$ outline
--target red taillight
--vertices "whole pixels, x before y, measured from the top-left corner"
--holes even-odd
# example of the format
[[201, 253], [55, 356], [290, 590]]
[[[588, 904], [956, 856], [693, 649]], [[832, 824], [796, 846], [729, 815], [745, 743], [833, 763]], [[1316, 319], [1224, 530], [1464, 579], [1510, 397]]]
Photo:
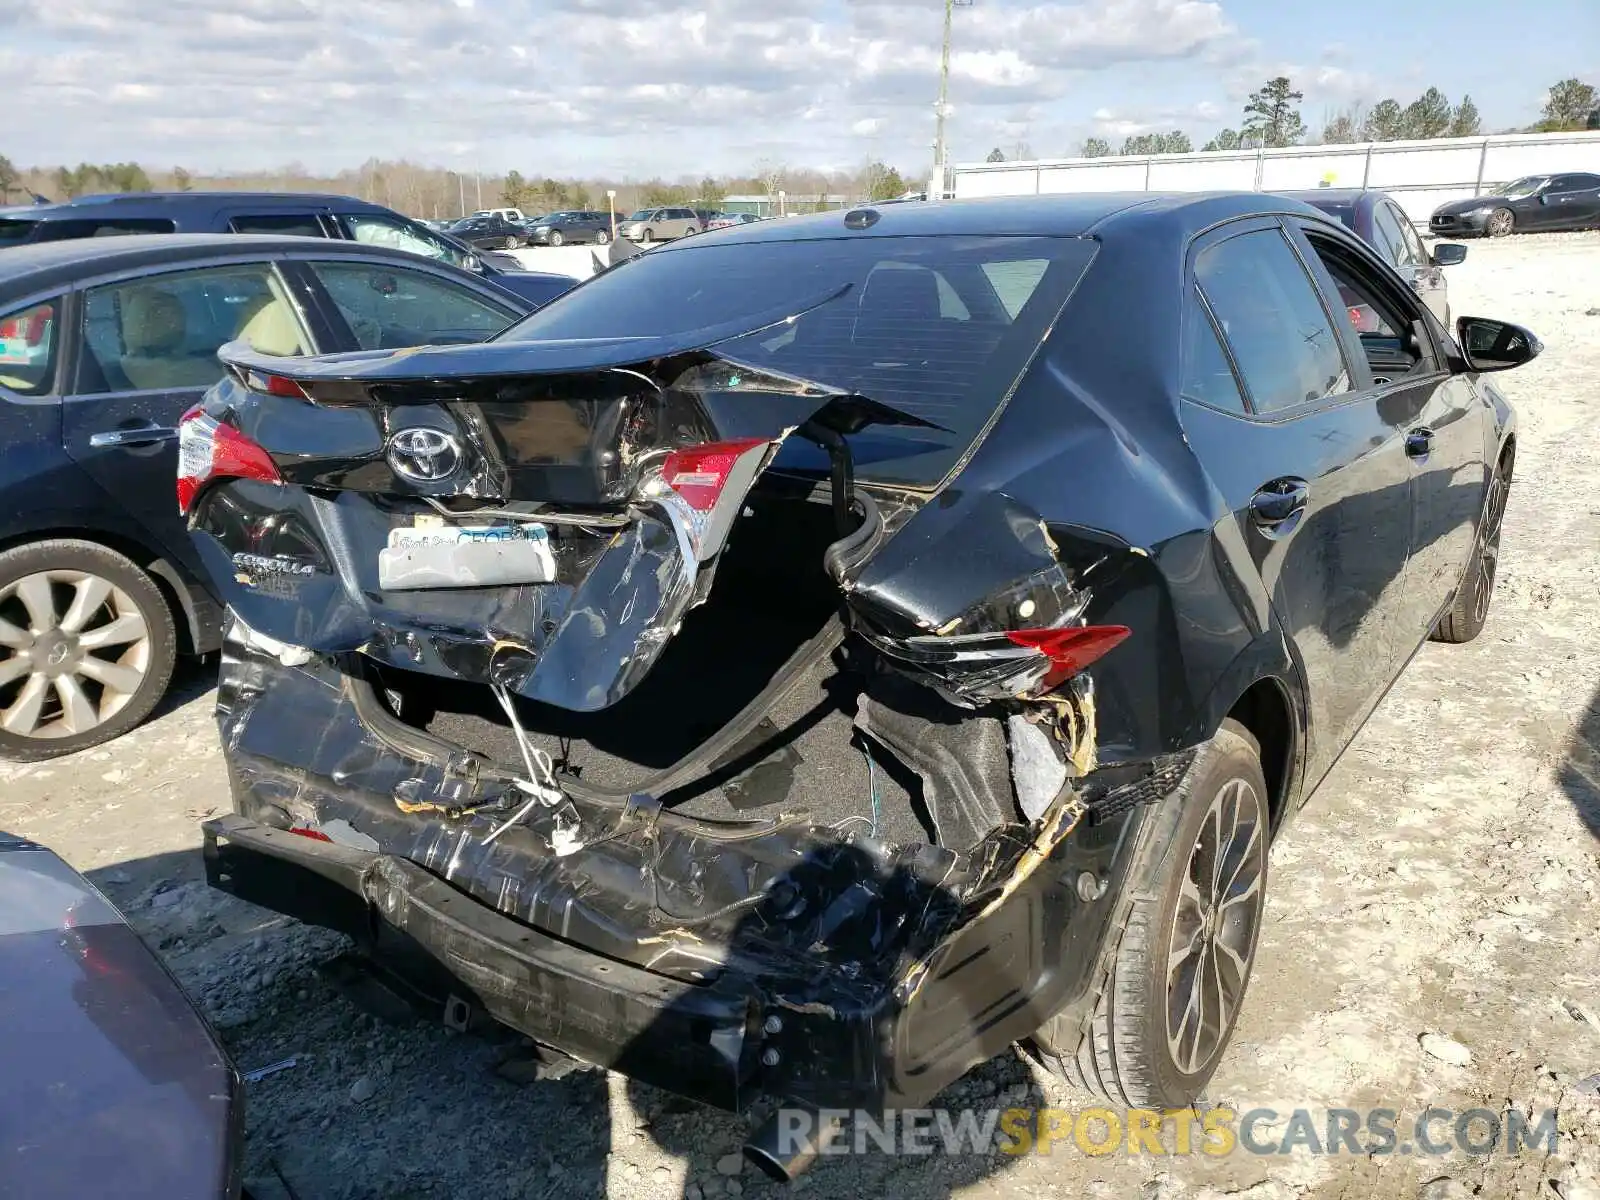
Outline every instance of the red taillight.
[[673, 451], [667, 457], [662, 469], [662, 480], [698, 512], [707, 513], [713, 509], [743, 456], [767, 443], [762, 439], [742, 439], [725, 442], [703, 444]]
[[1006, 636], [1012, 643], [1037, 650], [1048, 658], [1052, 665], [1044, 680], [1046, 686], [1055, 687], [1085, 669], [1130, 636], [1131, 630], [1123, 626], [1080, 626], [1074, 627], [1006, 631]]
[[325, 833], [319, 830], [305, 826], [295, 826], [288, 831], [293, 834], [301, 836], [309, 839], [332, 844], [333, 839]]
[[284, 481], [267, 451], [231, 426], [219, 421], [205, 413], [202, 406], [197, 405], [185, 413], [179, 421], [179, 460], [177, 482], [177, 497], [180, 514], [187, 515], [201, 489], [213, 479], [240, 478], [278, 484]]

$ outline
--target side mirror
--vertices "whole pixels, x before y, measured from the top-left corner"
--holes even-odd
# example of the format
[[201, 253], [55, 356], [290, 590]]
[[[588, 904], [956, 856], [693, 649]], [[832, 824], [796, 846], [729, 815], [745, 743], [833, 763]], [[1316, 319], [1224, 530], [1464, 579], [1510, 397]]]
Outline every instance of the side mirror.
[[1466, 246], [1459, 244], [1441, 243], [1436, 245], [1431, 256], [1431, 261], [1434, 266], [1444, 267], [1458, 265], [1466, 258], [1468, 250]]
[[1548, 205], [1549, 201], [1549, 195], [1545, 192], [1541, 192], [1538, 196], [1538, 202], [1542, 205]]
[[483, 272], [483, 264], [481, 259], [475, 254], [467, 254], [463, 260], [463, 268], [469, 271], [479, 273]]
[[1542, 352], [1544, 346], [1535, 335], [1521, 326], [1488, 318], [1462, 317], [1456, 321], [1457, 337], [1468, 368], [1479, 373], [1511, 369], [1530, 361]]

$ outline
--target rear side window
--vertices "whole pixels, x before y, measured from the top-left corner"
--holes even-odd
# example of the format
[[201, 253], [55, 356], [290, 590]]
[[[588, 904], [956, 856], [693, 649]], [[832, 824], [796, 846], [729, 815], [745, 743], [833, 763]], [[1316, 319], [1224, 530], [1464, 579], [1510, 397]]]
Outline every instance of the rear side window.
[[229, 223], [232, 232], [242, 234], [273, 234], [287, 236], [326, 237], [327, 233], [316, 214], [303, 213], [299, 214], [271, 214], [234, 216]]
[[0, 316], [0, 386], [23, 395], [43, 395], [51, 392], [54, 384], [59, 318], [59, 301], [52, 300]]
[[23, 244], [32, 238], [39, 222], [31, 219], [0, 218], [0, 247]]
[[80, 395], [149, 390], [177, 390], [210, 386], [222, 376], [216, 350], [230, 341], [243, 340], [264, 353], [299, 354], [304, 348], [298, 322], [269, 264], [259, 263], [177, 272], [89, 290], [84, 301], [83, 346], [75, 392]]
[[1350, 380], [1338, 339], [1313, 282], [1283, 234], [1275, 229], [1242, 234], [1204, 249], [1196, 259], [1195, 277], [1220, 325], [1256, 412], [1265, 413], [1294, 407], [1350, 390]]
[[[861, 478], [916, 487], [934, 486], [949, 472], [1003, 402], [1094, 256], [1094, 242], [1076, 237], [876, 237], [730, 245], [705, 244], [641, 256], [587, 283], [526, 318], [503, 336], [508, 340], [638, 338], [641, 359], [707, 346], [727, 362], [871, 399], [931, 425], [871, 426], [854, 443]], [[760, 404], [759, 389], [736, 371], [728, 379], [729, 403]]]
[[143, 234], [169, 234], [176, 231], [176, 223], [170, 219], [96, 218], [41, 222], [37, 237], [39, 241], [67, 240], [81, 238]]
[[504, 329], [517, 315], [512, 309], [492, 303], [473, 290], [423, 272], [367, 264], [323, 262], [309, 264], [345, 320], [361, 349], [405, 348], [425, 344], [481, 342]]
[[1197, 291], [1192, 291], [1184, 318], [1181, 395], [1219, 411], [1243, 415], [1246, 411], [1244, 398], [1210, 316]]
[[[461, 266], [465, 266], [465, 255], [454, 246], [422, 227], [383, 214], [343, 214], [338, 217], [349, 239], [362, 243], [386, 246]], [[469, 229], [475, 226], [463, 226]]]

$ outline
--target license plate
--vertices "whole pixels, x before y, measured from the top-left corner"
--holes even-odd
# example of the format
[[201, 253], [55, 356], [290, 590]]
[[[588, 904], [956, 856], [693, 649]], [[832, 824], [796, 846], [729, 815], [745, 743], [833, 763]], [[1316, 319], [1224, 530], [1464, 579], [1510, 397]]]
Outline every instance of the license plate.
[[385, 548], [379, 552], [379, 586], [384, 590], [411, 590], [512, 585], [553, 582], [556, 577], [556, 565], [545, 526], [530, 523], [483, 526], [450, 526], [443, 523], [392, 528]]

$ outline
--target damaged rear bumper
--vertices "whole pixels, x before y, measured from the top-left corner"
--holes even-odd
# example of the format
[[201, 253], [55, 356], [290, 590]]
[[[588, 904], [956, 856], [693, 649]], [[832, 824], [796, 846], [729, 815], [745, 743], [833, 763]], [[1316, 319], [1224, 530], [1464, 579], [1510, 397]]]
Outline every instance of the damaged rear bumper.
[[[494, 1019], [580, 1059], [727, 1108], [738, 1108], [753, 1072], [750, 1000], [727, 989], [686, 984], [591, 953], [504, 916], [405, 859], [312, 840], [233, 816], [205, 822], [203, 846], [208, 883], [242, 899], [350, 935], [371, 952], [394, 950], [395, 961], [405, 961], [404, 949], [419, 948]], [[411, 945], [393, 944], [397, 934]]]
[[1063, 1011], [1090, 1007], [1103, 945], [1124, 891], [1145, 807], [1107, 805], [1090, 821], [1071, 787], [1033, 826], [1003, 825], [966, 855], [927, 845], [897, 849], [798, 818], [723, 823], [676, 814], [649, 795], [611, 796], [562, 778], [580, 833], [575, 850], [559, 851], [552, 836], [564, 810], [541, 809], [497, 839], [487, 837], [523, 797], [509, 789], [510, 770], [403, 725], [385, 711], [357, 662], [275, 655], [229, 636], [217, 706], [237, 814], [204, 825], [210, 884], [265, 907], [349, 934], [386, 967], [424, 968], [416, 990], [445, 999], [452, 993], [546, 1046], [706, 1103], [739, 1112], [760, 1098], [866, 1110], [920, 1106], [950, 1082]]

